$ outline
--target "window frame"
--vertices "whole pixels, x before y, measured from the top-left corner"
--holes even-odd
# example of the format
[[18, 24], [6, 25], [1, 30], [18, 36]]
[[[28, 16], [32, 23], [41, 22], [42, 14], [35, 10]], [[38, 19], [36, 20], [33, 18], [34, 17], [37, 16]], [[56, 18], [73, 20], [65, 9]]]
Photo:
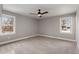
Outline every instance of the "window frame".
[[[60, 33], [67, 34], [72, 34], [73, 30], [73, 17], [71, 16], [60, 16], [60, 24], [59, 29], [60, 27]], [[62, 18], [64, 18], [65, 17], [71, 17], [71, 24], [70, 28], [71, 26], [70, 32], [64, 31], [62, 31], [62, 26], [61, 28], [62, 24], [61, 26], [62, 21], [61, 23]]]
[[0, 31], [0, 35], [12, 35], [16, 33], [16, 25], [15, 20], [16, 22], [15, 17], [16, 16], [6, 14], [2, 14], [1, 16], [1, 20], [3, 15], [6, 16], [13, 17], [14, 22], [13, 23], [13, 32], [9, 32], [3, 33]]

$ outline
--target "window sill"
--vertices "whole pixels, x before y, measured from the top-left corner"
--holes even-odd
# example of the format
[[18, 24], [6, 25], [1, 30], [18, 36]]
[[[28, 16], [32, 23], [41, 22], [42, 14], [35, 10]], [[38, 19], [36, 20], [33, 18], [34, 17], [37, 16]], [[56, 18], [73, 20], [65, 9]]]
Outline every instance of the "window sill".
[[60, 31], [60, 33], [65, 34], [72, 34], [72, 32], [70, 32]]
[[10, 33], [0, 33], [1, 36], [8, 35], [12, 35], [16, 33], [14, 32]]

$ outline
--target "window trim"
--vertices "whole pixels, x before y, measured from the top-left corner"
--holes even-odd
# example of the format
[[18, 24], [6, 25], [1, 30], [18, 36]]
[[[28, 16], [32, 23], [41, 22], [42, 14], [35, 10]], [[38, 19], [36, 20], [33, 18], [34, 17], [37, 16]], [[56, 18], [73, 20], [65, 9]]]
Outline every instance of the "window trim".
[[9, 32], [5, 33], [0, 32], [0, 35], [12, 35], [16, 33], [16, 25], [15, 21], [16, 23], [15, 16], [6, 14], [3, 14], [0, 16], [4, 15], [9, 16], [14, 18], [14, 23], [13, 21], [14, 25], [13, 23], [13, 29], [14, 31], [13, 32]]
[[[60, 33], [65, 34], [72, 34], [73, 32], [73, 17], [71, 16], [64, 16], [60, 16], [59, 23], [60, 21], [59, 25], [60, 23], [59, 30], [60, 28]], [[71, 23], [71, 31], [69, 32], [62, 32], [61, 25], [61, 21], [62, 17], [64, 18], [65, 17], [71, 17], [72, 18]]]

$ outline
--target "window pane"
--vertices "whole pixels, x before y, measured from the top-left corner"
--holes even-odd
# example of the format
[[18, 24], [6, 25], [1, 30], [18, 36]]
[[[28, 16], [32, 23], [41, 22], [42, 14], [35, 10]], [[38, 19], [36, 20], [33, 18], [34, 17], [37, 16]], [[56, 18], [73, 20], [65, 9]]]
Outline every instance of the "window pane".
[[1, 18], [0, 16], [0, 27], [1, 31], [0, 29], [0, 34], [8, 34], [6, 33], [10, 34], [14, 32], [16, 31], [14, 31], [15, 29], [15, 25], [14, 20], [15, 20], [13, 16], [8, 15], [4, 15], [4, 13]]
[[60, 23], [61, 26], [60, 27], [61, 29], [60, 30], [61, 32], [65, 32], [70, 33], [72, 29], [72, 17], [70, 16], [66, 16], [68, 17], [62, 17], [60, 21], [61, 25]]

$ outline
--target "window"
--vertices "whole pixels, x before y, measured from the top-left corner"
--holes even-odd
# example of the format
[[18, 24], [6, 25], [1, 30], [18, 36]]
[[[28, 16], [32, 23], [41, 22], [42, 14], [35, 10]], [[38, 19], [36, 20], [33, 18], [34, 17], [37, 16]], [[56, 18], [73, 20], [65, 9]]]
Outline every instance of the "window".
[[60, 32], [65, 33], [72, 33], [72, 17], [71, 16], [67, 16], [65, 17], [61, 17], [60, 20]]
[[0, 35], [12, 34], [15, 33], [15, 17], [13, 16], [2, 14], [0, 17]]

